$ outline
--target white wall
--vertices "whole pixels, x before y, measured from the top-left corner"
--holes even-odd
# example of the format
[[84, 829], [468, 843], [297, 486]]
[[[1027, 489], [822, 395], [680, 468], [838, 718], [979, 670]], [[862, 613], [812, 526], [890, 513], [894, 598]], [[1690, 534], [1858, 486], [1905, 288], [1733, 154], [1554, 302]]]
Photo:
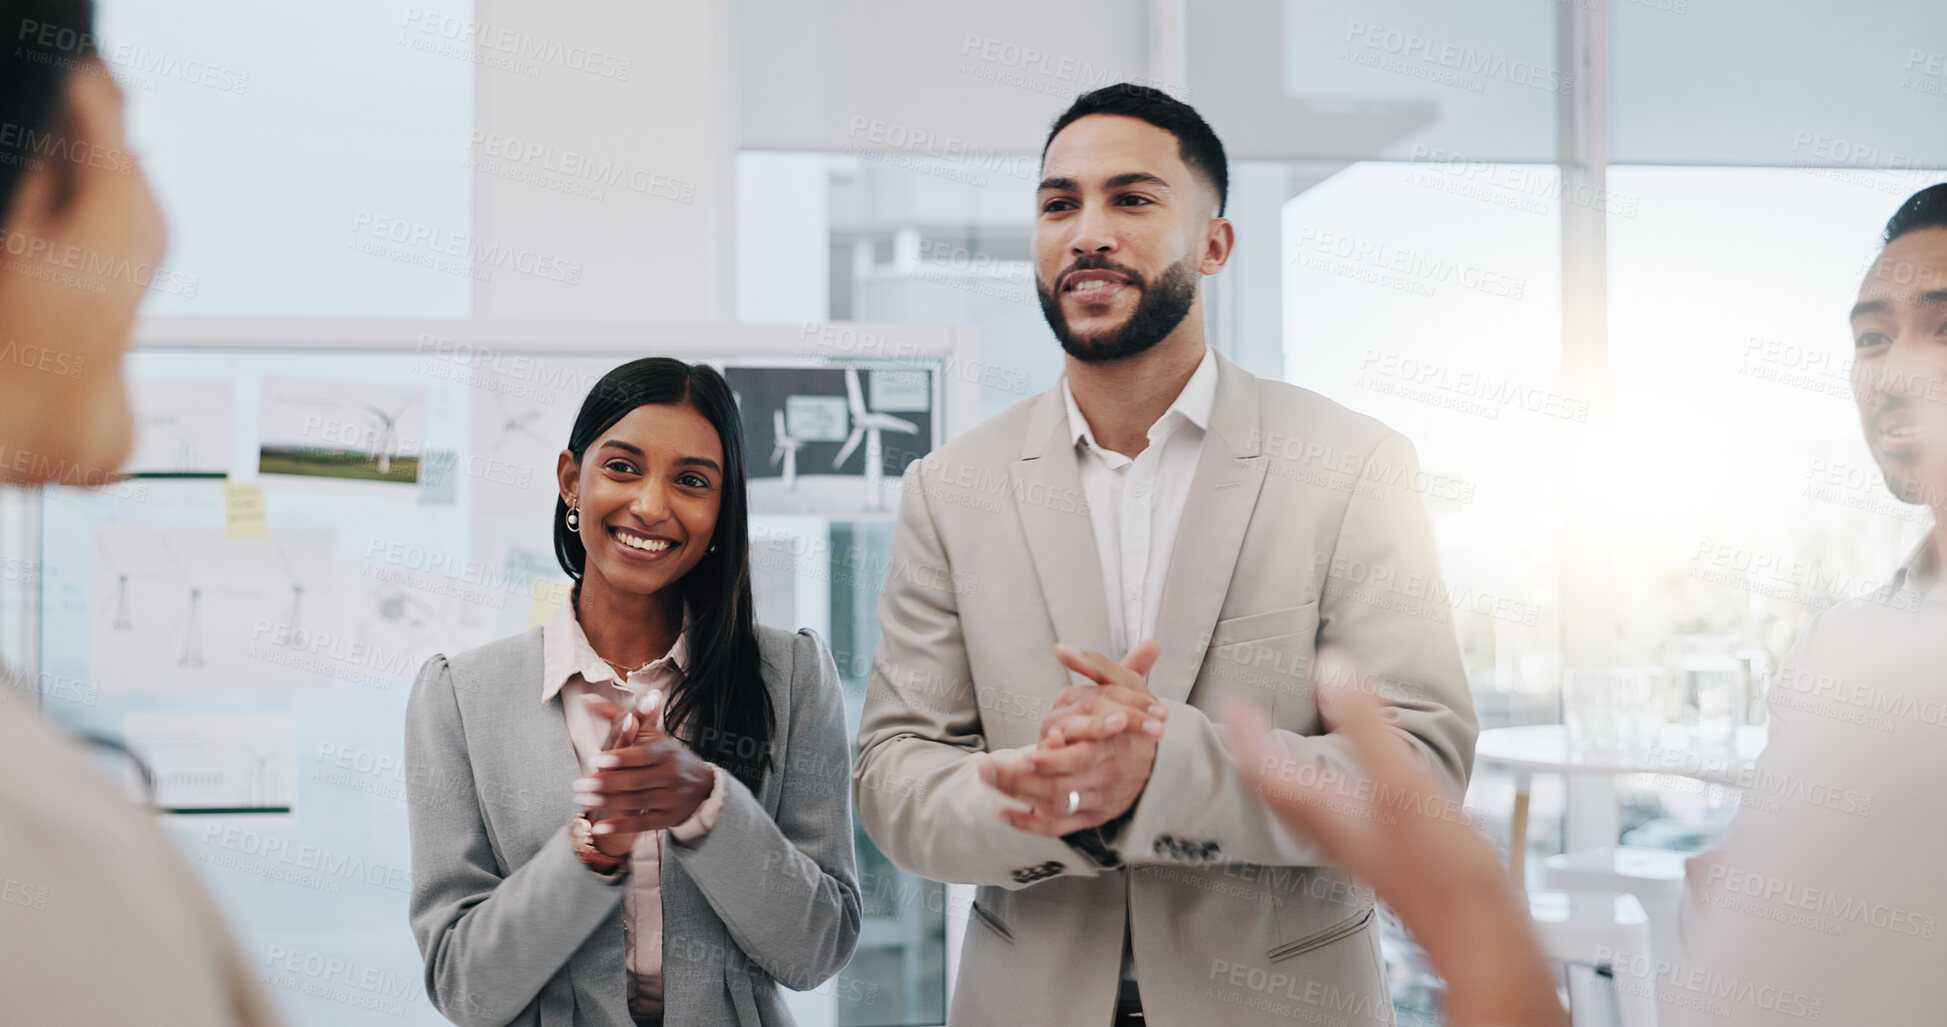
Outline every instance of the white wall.
[[474, 314], [476, 318], [684, 322], [729, 319], [733, 314], [734, 164], [729, 109], [727, 10], [725, 4], [596, 0], [566, 9], [529, 0], [477, 0], [476, 20], [496, 38], [512, 39], [505, 56], [522, 67], [476, 67], [475, 230], [479, 240], [549, 254], [580, 272], [573, 283], [549, 274], [496, 271], [491, 281], [476, 283]]

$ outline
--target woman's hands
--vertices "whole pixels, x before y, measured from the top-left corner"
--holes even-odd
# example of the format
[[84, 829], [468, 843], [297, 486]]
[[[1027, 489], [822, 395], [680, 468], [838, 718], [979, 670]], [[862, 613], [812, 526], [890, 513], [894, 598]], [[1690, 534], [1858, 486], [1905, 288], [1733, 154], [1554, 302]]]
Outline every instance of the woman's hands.
[[[590, 811], [597, 850], [611, 856], [627, 855], [640, 832], [666, 829], [689, 819], [710, 794], [715, 782], [713, 768], [680, 740], [660, 730], [658, 712], [654, 708], [641, 714], [641, 724], [626, 732], [619, 743], [596, 757], [596, 774], [578, 779], [574, 785], [576, 803]], [[612, 721], [626, 712], [614, 703], [592, 698], [586, 701], [590, 710]]]

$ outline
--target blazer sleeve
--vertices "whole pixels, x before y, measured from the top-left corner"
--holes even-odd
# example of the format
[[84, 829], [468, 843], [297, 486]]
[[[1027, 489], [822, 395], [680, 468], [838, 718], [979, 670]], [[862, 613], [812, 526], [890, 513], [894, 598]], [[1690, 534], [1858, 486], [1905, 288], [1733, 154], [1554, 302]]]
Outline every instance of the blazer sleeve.
[[593, 930], [617, 909], [626, 873], [606, 879], [582, 864], [573, 852], [565, 823], [531, 860], [503, 877], [474, 778], [450, 663], [437, 655], [423, 666], [408, 701], [405, 744], [412, 879], [410, 922], [425, 964], [425, 990], [438, 1011], [461, 1027], [496, 1027], [511, 1021], [530, 1004]]
[[691, 878], [748, 959], [789, 989], [810, 990], [839, 972], [851, 959], [861, 930], [861, 904], [846, 783], [850, 765], [842, 690], [832, 656], [815, 633], [805, 628], [793, 636], [786, 725], [789, 761], [770, 770], [781, 777], [776, 820], [744, 783], [725, 774], [726, 800], [712, 829], [689, 843], [671, 838], [665, 849]]
[[853, 771], [853, 791], [864, 827], [881, 850], [899, 867], [930, 880], [1019, 889], [1055, 875], [1096, 876], [1102, 868], [1064, 841], [1015, 829], [999, 819], [1000, 794], [977, 777], [978, 763], [988, 751], [959, 614], [954, 572], [935, 525], [917, 460], [907, 468], [879, 613], [881, 632], [861, 721], [858, 758]]
[[[1385, 466], [1390, 472], [1380, 480], [1364, 473], [1346, 508], [1332, 552], [1324, 558], [1316, 647], [1339, 649], [1365, 675], [1357, 686], [1376, 696], [1399, 738], [1410, 746], [1435, 777], [1463, 796], [1470, 771], [1478, 728], [1428, 521], [1417, 494], [1396, 483], [1416, 480], [1418, 465], [1412, 446], [1403, 436], [1391, 432], [1369, 454], [1366, 467]], [[1323, 859], [1310, 839], [1268, 812], [1238, 776], [1228, 754], [1227, 731], [1194, 706], [1165, 701], [1170, 712], [1147, 787], [1113, 845], [1126, 863], [1201, 863], [1219, 859], [1246, 860], [1269, 865], [1317, 866]], [[1275, 733], [1298, 765], [1292, 772], [1345, 783], [1349, 801], [1360, 801], [1362, 775], [1348, 740], [1330, 734], [1304, 735], [1282, 730]], [[1374, 586], [1375, 581], [1414, 583], [1400, 591]]]

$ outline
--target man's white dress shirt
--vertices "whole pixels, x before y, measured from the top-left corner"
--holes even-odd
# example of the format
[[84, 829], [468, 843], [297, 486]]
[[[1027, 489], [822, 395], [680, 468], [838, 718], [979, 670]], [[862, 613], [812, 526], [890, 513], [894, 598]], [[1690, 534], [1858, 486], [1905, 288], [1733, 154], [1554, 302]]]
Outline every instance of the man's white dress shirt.
[[1217, 371], [1214, 354], [1207, 346], [1202, 360], [1171, 406], [1147, 431], [1148, 446], [1133, 458], [1099, 446], [1064, 377], [1062, 387], [1071, 432], [1078, 447], [1082, 488], [1089, 508], [1106, 594], [1113, 659], [1120, 659], [1131, 647], [1156, 633], [1166, 575], [1216, 395]]
[[[1214, 354], [1207, 346], [1203, 358], [1170, 407], [1147, 430], [1148, 445], [1133, 458], [1099, 445], [1064, 376], [1062, 392], [1078, 457], [1082, 487], [1089, 509], [1109, 612], [1110, 658], [1120, 660], [1133, 645], [1156, 635], [1166, 577], [1215, 398], [1218, 373]], [[1126, 935], [1122, 977], [1134, 981], [1135, 970]]]

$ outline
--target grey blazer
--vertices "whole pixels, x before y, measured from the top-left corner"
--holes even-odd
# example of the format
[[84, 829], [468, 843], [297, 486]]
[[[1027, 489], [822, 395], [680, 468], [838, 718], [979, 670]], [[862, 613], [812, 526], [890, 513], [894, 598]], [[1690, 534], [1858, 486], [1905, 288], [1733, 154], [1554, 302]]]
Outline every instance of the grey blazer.
[[[622, 888], [605, 882], [574, 857], [566, 827], [576, 812], [570, 785], [580, 772], [558, 697], [541, 702], [542, 633], [539, 627], [452, 657], [435, 656], [422, 668], [409, 699], [405, 743], [412, 858], [411, 926], [425, 961], [425, 987], [435, 1006], [455, 1024], [554, 1027], [629, 1027], [633, 1022], [627, 1009]], [[831, 655], [815, 633], [758, 626], [764, 677], [778, 715], [772, 768], [756, 795], [734, 778], [715, 829], [692, 847], [669, 839], [661, 866], [665, 1021], [673, 1027], [791, 1024], [773, 982], [806, 991], [846, 966], [859, 938], [861, 911], [849, 801], [849, 758], [841, 690]]]

